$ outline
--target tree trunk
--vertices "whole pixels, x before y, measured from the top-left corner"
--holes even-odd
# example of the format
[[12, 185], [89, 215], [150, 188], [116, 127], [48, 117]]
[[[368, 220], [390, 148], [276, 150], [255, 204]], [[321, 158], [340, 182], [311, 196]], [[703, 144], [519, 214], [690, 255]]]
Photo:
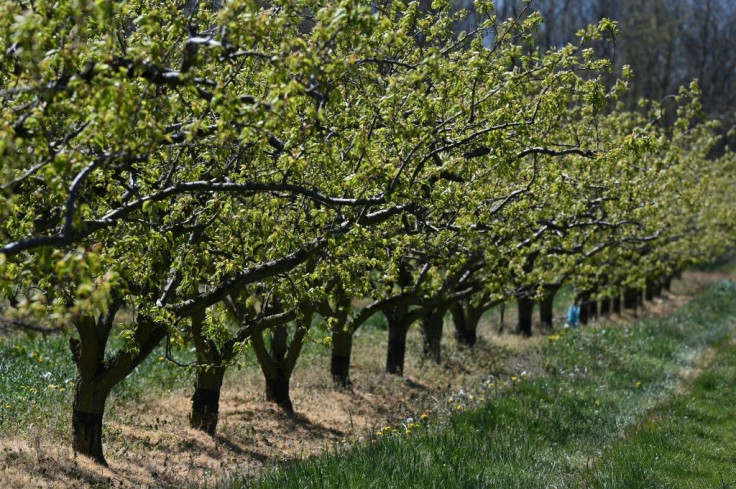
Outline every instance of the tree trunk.
[[620, 292], [619, 294], [613, 297], [611, 301], [611, 307], [612, 313], [614, 313], [620, 315], [622, 310], [622, 300]]
[[637, 289], [631, 288], [627, 288], [624, 292], [624, 302], [623, 307], [626, 309], [632, 309], [635, 314], [638, 303], [638, 297], [640, 293]]
[[517, 332], [527, 337], [532, 337], [533, 307], [534, 309], [534, 302], [531, 298], [525, 297], [520, 297], [517, 299], [518, 311], [518, 323]]
[[207, 367], [202, 367], [197, 369], [192, 400], [192, 411], [190, 419], [190, 426], [195, 429], [201, 430], [212, 436], [215, 436], [219, 414], [219, 401], [221, 388], [225, 371], [225, 367], [211, 365]]
[[472, 306], [462, 301], [453, 304], [450, 309], [452, 316], [455, 329], [454, 335], [457, 342], [464, 346], [473, 347], [477, 340], [477, 330], [478, 320], [474, 321]]
[[505, 328], [505, 303], [501, 303], [503, 304], [500, 304], [499, 309], [500, 323], [498, 331], [499, 334], [503, 333], [503, 332]]
[[277, 368], [276, 375], [271, 377], [266, 377], [266, 397], [267, 401], [272, 402], [276, 404], [288, 413], [293, 413], [294, 411], [292, 402], [290, 398], [290, 373], [281, 368]]
[[288, 331], [286, 326], [282, 325], [273, 329], [271, 336], [271, 355], [275, 363], [275, 367], [271, 373], [266, 376], [266, 400], [273, 402], [289, 413], [293, 413], [293, 405], [290, 399], [289, 387], [291, 372], [284, 368], [284, 365], [288, 348]]
[[391, 308], [385, 312], [388, 322], [388, 341], [386, 367], [386, 372], [392, 374], [402, 376], [403, 372], [405, 358], [406, 344], [406, 340], [409, 328], [411, 324], [407, 322], [408, 307], [402, 305]]
[[287, 325], [283, 324], [273, 327], [270, 334], [271, 338], [270, 351], [266, 348], [263, 333], [254, 334], [251, 338], [253, 349], [264, 376], [265, 382], [265, 394], [267, 401], [275, 403], [289, 414], [294, 412], [290, 396], [290, 379], [302, 349], [305, 337], [308, 331], [314, 311], [308, 307], [303, 307], [301, 316], [295, 325], [293, 335], [290, 341]]
[[581, 325], [587, 325], [590, 317], [590, 293], [586, 291], [578, 294], [577, 299], [580, 309], [580, 314], [579, 321]]
[[407, 330], [400, 328], [391, 328], [389, 325], [389, 338], [387, 351], [386, 372], [392, 374], [402, 376], [405, 356]]
[[601, 316], [605, 317], [611, 314], [611, 303], [612, 302], [610, 298], [603, 298], [600, 302], [600, 312]]
[[134, 339], [137, 350], [122, 349], [105, 361], [105, 349], [117, 310], [122, 306], [122, 300], [118, 297], [110, 304], [107, 312], [96, 319], [92, 316], [78, 316], [73, 323], [79, 334], [79, 339], [72, 337], [69, 341], [72, 358], [77, 368], [77, 378], [74, 395], [72, 423], [72, 445], [75, 452], [92, 458], [101, 465], [107, 465], [102, 451], [102, 427], [106, 400], [112, 388], [123, 380], [144, 360], [165, 336], [167, 330], [141, 316], [137, 316]]
[[554, 315], [554, 302], [555, 296], [562, 284], [549, 284], [544, 286], [544, 295], [542, 300], [540, 303], [540, 319], [542, 326], [549, 330], [553, 329]]
[[90, 457], [100, 464], [107, 466], [102, 447], [102, 431], [105, 402], [110, 392], [101, 387], [96, 379], [83, 380], [78, 378], [76, 385], [73, 407], [72, 427], [73, 431], [73, 450], [77, 453]]
[[422, 317], [423, 347], [423, 354], [439, 365], [441, 358], [441, 342], [443, 329], [445, 308], [441, 307], [430, 311]]
[[190, 427], [214, 436], [216, 432], [219, 414], [219, 402], [221, 388], [225, 371], [223, 355], [218, 345], [206, 336], [203, 331], [203, 325], [205, 317], [205, 311], [201, 310], [191, 316], [192, 324], [192, 334], [198, 366], [195, 372], [194, 392], [192, 398], [192, 410], [190, 416]]
[[352, 346], [352, 335], [343, 330], [334, 330], [332, 336], [331, 375], [336, 386], [346, 388], [351, 385], [350, 376], [350, 365]]
[[661, 297], [662, 293], [662, 282], [661, 278], [658, 278], [653, 281], [653, 288], [652, 293], [653, 297]]
[[597, 319], [599, 316], [599, 302], [595, 300], [591, 300], [589, 303], [589, 317], [592, 319]]
[[646, 281], [645, 292], [645, 300], [647, 301], [651, 301], [654, 299], [655, 295], [655, 280], [653, 279], [647, 279]]
[[665, 291], [669, 292], [671, 291], [672, 280], [673, 280], [671, 276], [667, 276], [669, 277], [665, 278], [662, 285]]

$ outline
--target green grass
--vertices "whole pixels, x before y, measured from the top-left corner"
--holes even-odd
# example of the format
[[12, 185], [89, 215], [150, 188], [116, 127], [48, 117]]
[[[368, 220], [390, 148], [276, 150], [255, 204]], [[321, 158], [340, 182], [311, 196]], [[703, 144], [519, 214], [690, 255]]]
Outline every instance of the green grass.
[[[544, 353], [547, 374], [518, 382], [505, 389], [489, 389], [485, 394], [487, 401], [469, 410], [414, 428], [410, 435], [388, 434], [349, 450], [335, 449], [335, 453], [302, 461], [270, 472], [257, 481], [245, 476], [233, 479], [227, 487], [281, 488], [328, 487], [367, 488], [371, 487], [468, 488], [492, 487], [517, 488], [586, 486], [585, 467], [594, 466], [605, 446], [618, 446], [623, 433], [629, 432], [655, 408], [672, 397], [681, 369], [692, 366], [699, 352], [709, 346], [724, 343], [731, 335], [736, 313], [736, 285], [722, 281], [671, 317], [644, 321], [629, 327], [602, 329], [583, 329], [567, 332], [558, 341], [550, 341]], [[640, 472], [648, 469], [649, 460], [644, 455], [635, 457], [642, 471], [631, 470], [632, 479], [614, 486], [600, 474], [600, 487], [634, 487], [626, 484], [634, 479], [645, 485]], [[707, 375], [701, 381], [717, 387], [721, 381], [717, 376], [709, 381]], [[728, 406], [715, 412], [725, 419], [733, 410]], [[680, 487], [654, 484], [636, 487]]]
[[600, 460], [581, 474], [577, 482], [579, 487], [632, 489], [637, 488], [732, 488], [736, 487], [736, 390], [736, 345], [730, 343], [718, 356], [713, 364], [700, 376], [690, 392], [677, 396], [653, 410], [646, 418], [637, 424], [632, 434], [606, 451]]
[[[3, 338], [0, 342], [0, 435], [25, 434], [35, 426], [61, 437], [67, 435], [71, 419], [72, 397], [76, 372], [69, 351], [68, 336], [59, 334], [46, 336], [30, 335], [16, 335]], [[124, 403], [137, 400], [191, 384], [191, 373], [163, 359], [164, 351], [162, 345], [138, 367], [134, 373], [114, 389], [113, 396]], [[184, 358], [193, 357], [189, 351], [177, 356]], [[108, 404], [113, 408], [117, 403], [113, 401]]]
[[49, 414], [57, 411], [62, 407], [70, 412], [72, 385], [75, 373], [70, 359], [68, 343], [65, 338], [58, 336], [32, 338], [23, 336], [0, 342], [0, 434], [25, 433], [35, 423], [50, 427], [56, 431], [64, 431], [63, 420]]

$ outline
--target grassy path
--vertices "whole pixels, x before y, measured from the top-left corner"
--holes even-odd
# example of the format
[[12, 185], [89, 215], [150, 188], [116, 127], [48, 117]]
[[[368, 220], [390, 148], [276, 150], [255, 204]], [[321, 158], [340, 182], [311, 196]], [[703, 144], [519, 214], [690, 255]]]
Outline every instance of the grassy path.
[[718, 349], [714, 360], [695, 381], [691, 388], [659, 406], [634, 428], [631, 434], [605, 452], [600, 460], [582, 473], [576, 482], [578, 487], [607, 488], [736, 488], [736, 342], [733, 341]]
[[[545, 375], [520, 379], [505, 387], [488, 389], [484, 401], [441, 422], [413, 423], [387, 431], [371, 443], [346, 452], [310, 459], [271, 473], [256, 482], [246, 477], [233, 479], [229, 487], [333, 487], [502, 488], [585, 487], [718, 487], [721, 475], [728, 482], [733, 465], [734, 421], [733, 411], [735, 346], [723, 346], [730, 340], [736, 320], [736, 284], [722, 281], [670, 317], [642, 321], [632, 326], [603, 329], [583, 329], [552, 337], [544, 351]], [[712, 346], [723, 350], [716, 361], [698, 380], [689, 396], [675, 394], [682, 379], [682, 372], [696, 367], [698, 355]], [[712, 474], [714, 483], [702, 485], [705, 472]], [[672, 465], [681, 466], [684, 479], [678, 479]], [[661, 439], [658, 445], [651, 445], [651, 439]]]

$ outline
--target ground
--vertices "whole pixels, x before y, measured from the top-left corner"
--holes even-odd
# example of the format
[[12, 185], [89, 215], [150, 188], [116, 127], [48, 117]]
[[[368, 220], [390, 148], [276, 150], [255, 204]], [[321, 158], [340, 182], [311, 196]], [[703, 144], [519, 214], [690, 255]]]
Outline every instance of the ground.
[[[318, 348], [311, 349], [297, 368], [292, 381], [292, 394], [296, 415], [289, 416], [263, 399], [263, 381], [259, 371], [252, 367], [228, 373], [223, 391], [218, 435], [213, 438], [188, 428], [191, 388], [183, 386], [151, 396], [117, 402], [113, 397], [106, 419], [105, 448], [109, 467], [104, 468], [72, 453], [70, 440], [43, 426], [29, 426], [21, 435], [8, 437], [0, 442], [0, 478], [5, 481], [4, 487], [179, 487], [195, 484], [213, 485], [225, 480], [235, 472], [257, 474], [275, 465], [364, 442], [385, 426], [395, 426], [410, 417], [417, 419], [424, 413], [431, 419], [443, 415], [447, 408], [447, 397], [462, 390], [469, 394], [480, 391], [484, 382], [521, 375], [534, 375], [543, 369], [537, 353], [548, 332], [535, 331], [534, 338], [525, 339], [512, 334], [497, 334], [499, 317], [490, 313], [481, 324], [479, 343], [472, 352], [456, 347], [450, 325], [446, 324], [442, 365], [422, 361], [421, 340], [417, 327], [410, 334], [405, 378], [383, 374], [386, 344], [385, 333], [375, 330], [357, 333], [352, 370], [353, 387], [349, 390], [334, 390], [329, 375], [329, 355]], [[687, 272], [681, 280], [675, 282], [671, 292], [647, 305], [638, 316], [665, 315], [677, 309], [707, 284], [725, 277], [724, 273], [704, 272]], [[634, 317], [627, 313], [587, 327], [609, 327], [634, 321]], [[683, 389], [687, 387], [698, 374], [697, 369], [683, 373]], [[507, 332], [515, 317], [510, 306], [506, 312]]]

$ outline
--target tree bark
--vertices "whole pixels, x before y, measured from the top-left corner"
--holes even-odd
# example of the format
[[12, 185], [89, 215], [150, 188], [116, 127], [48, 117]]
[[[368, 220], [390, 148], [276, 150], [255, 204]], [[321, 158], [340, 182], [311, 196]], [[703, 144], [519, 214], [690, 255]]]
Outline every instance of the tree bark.
[[402, 376], [405, 357], [407, 329], [396, 327], [392, 328], [389, 322], [389, 338], [387, 351], [386, 372], [392, 374]]
[[287, 372], [282, 368], [278, 368], [274, 375], [266, 378], [266, 397], [267, 401], [272, 402], [276, 404], [288, 413], [293, 413], [294, 411], [292, 402], [290, 398], [290, 380], [291, 372]]
[[620, 315], [622, 311], [622, 298], [620, 293], [618, 294], [612, 298], [611, 303], [611, 307], [612, 313], [618, 314]]
[[586, 291], [578, 293], [577, 300], [580, 308], [580, 315], [579, 320], [581, 325], [585, 325], [588, 324], [590, 316], [590, 292]]
[[72, 425], [73, 433], [73, 450], [77, 453], [90, 457], [103, 466], [107, 466], [102, 447], [102, 431], [105, 403], [109, 393], [107, 389], [102, 387], [97, 379], [82, 380], [82, 378], [78, 378], [76, 385], [73, 407]]
[[289, 413], [293, 413], [293, 406], [290, 396], [290, 381], [291, 371], [286, 368], [285, 361], [288, 348], [288, 331], [286, 325], [275, 327], [271, 334], [271, 356], [274, 362], [274, 368], [265, 376], [266, 386], [266, 397], [267, 401], [273, 402]]
[[216, 432], [219, 415], [219, 405], [220, 393], [225, 370], [222, 353], [216, 344], [203, 333], [203, 324], [205, 317], [205, 310], [200, 310], [191, 316], [192, 326], [192, 334], [198, 366], [195, 373], [194, 392], [192, 398], [192, 410], [190, 416], [190, 427], [214, 436]]
[[540, 303], [540, 319], [541, 323], [546, 329], [550, 330], [553, 328], [554, 316], [554, 299], [562, 284], [548, 284], [543, 287], [544, 295], [542, 300]]
[[460, 301], [453, 304], [450, 309], [452, 316], [455, 329], [454, 335], [457, 342], [464, 346], [473, 347], [477, 340], [477, 326], [479, 321], [480, 315], [473, 314], [474, 312], [471, 304], [464, 301]]
[[350, 365], [352, 346], [352, 335], [346, 331], [342, 330], [334, 330], [332, 336], [331, 375], [336, 386], [346, 388], [351, 385], [350, 374]]
[[441, 360], [441, 343], [444, 321], [445, 307], [440, 307], [426, 313], [422, 318], [423, 346], [423, 352], [425, 356], [429, 358], [434, 362], [439, 364]]
[[137, 348], [123, 348], [110, 358], [105, 359], [106, 346], [116, 313], [122, 305], [122, 299], [116, 297], [109, 306], [107, 312], [97, 318], [93, 316], [78, 316], [73, 323], [79, 335], [79, 339], [72, 337], [69, 341], [72, 358], [77, 368], [77, 378], [74, 395], [72, 419], [73, 448], [75, 452], [92, 458], [101, 465], [107, 465], [102, 448], [102, 428], [106, 400], [112, 388], [123, 380], [144, 360], [166, 335], [167, 329], [139, 315], [136, 319], [136, 326], [132, 342]]
[[655, 285], [655, 280], [651, 278], [650, 278], [646, 280], [645, 293], [645, 300], [647, 301], [651, 301], [654, 299], [656, 286]]
[[498, 331], [499, 334], [503, 333], [503, 332], [505, 328], [505, 303], [501, 303], [499, 307], [499, 319], [500, 323]]
[[595, 300], [591, 300], [589, 303], [589, 317], [592, 319], [597, 319], [599, 316], [599, 302]]
[[601, 316], [606, 317], [611, 314], [611, 307], [612, 303], [611, 299], [606, 297], [606, 298], [601, 299], [600, 304], [600, 312]]
[[292, 402], [290, 398], [290, 379], [303, 345], [304, 339], [308, 331], [314, 311], [307, 308], [302, 309], [303, 316], [297, 324], [293, 336], [289, 342], [287, 325], [276, 325], [271, 331], [271, 340], [270, 351], [266, 348], [262, 332], [254, 335], [250, 338], [253, 349], [265, 378], [265, 394], [267, 401], [273, 402], [290, 414], [294, 412]]
[[517, 299], [518, 311], [518, 321], [517, 332], [527, 337], [532, 337], [533, 307], [534, 309], [534, 302], [531, 298], [525, 297], [520, 297]]
[[653, 297], [661, 297], [662, 293], [662, 279], [659, 277], [653, 280], [653, 288], [652, 293]]
[[201, 367], [197, 369], [194, 387], [194, 393], [192, 397], [192, 411], [190, 421], [190, 427], [203, 431], [212, 436], [216, 434], [217, 425], [219, 416], [219, 407], [220, 393], [225, 370], [222, 366], [209, 365], [206, 367]]
[[624, 300], [623, 307], [626, 309], [631, 309], [635, 313], [637, 308], [638, 302], [638, 297], [641, 292], [634, 288], [627, 288], [624, 292]]
[[406, 347], [406, 341], [408, 330], [411, 325], [407, 320], [408, 312], [408, 307], [404, 305], [400, 305], [391, 307], [384, 311], [388, 321], [388, 341], [386, 365], [386, 372], [392, 374], [402, 376], [404, 366]]
[[664, 279], [662, 285], [665, 291], [670, 292], [673, 278], [670, 276], [668, 276], [668, 277]]

